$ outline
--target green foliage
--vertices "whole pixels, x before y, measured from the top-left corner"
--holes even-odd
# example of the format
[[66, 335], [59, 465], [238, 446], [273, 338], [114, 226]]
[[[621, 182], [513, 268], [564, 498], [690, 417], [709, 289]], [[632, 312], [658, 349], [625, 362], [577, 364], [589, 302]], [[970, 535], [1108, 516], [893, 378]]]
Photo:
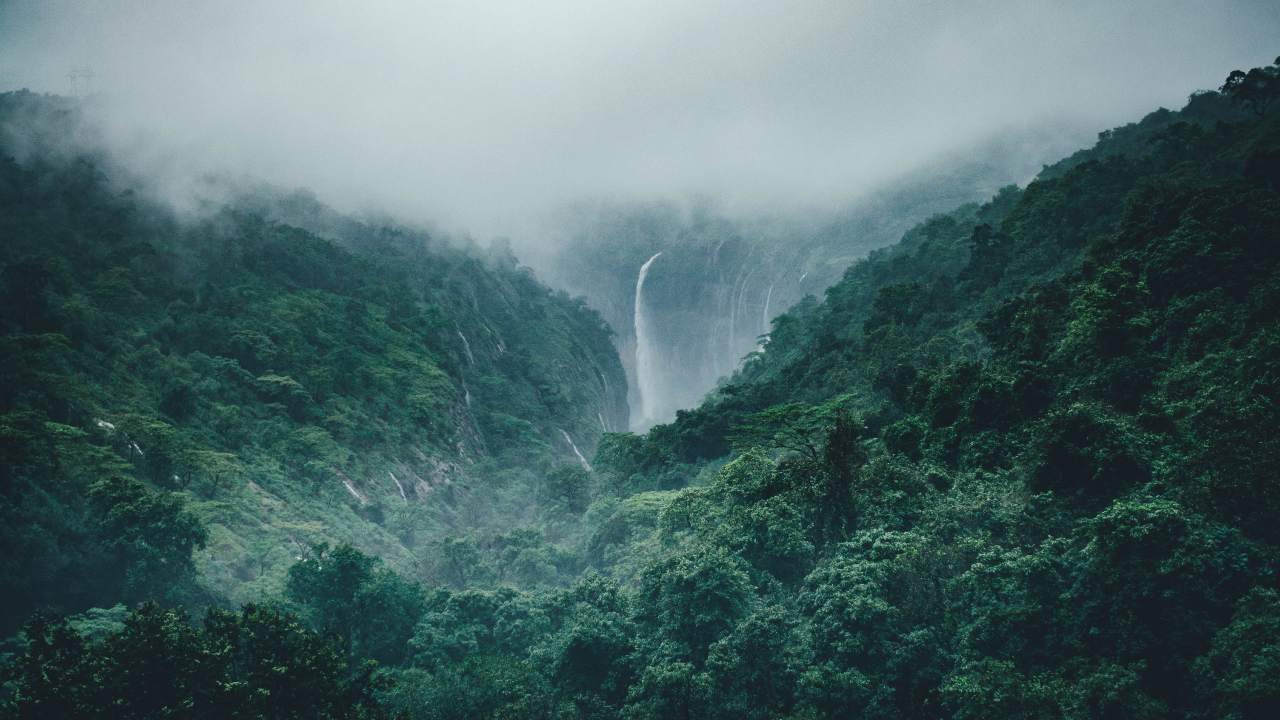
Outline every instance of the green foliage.
[[396, 664], [404, 660], [408, 641], [427, 604], [421, 588], [404, 580], [392, 571], [379, 566], [379, 562], [346, 545], [333, 549], [322, 545], [313, 548], [312, 555], [290, 567], [286, 595], [303, 609], [303, 613], [317, 631], [333, 634], [343, 639], [350, 654], [356, 657], [373, 659], [386, 664]]
[[848, 400], [846, 396], [815, 406], [796, 402], [780, 404], [751, 415], [735, 427], [731, 438], [735, 446], [742, 449], [757, 447], [786, 450], [800, 454], [815, 462], [821, 454], [824, 441], [831, 430], [840, 406]]
[[[1023, 188], [931, 219], [849, 269], [820, 302], [804, 302], [779, 318], [766, 345], [700, 406], [645, 434], [605, 433], [590, 469], [550, 450], [601, 406], [597, 346], [557, 344], [593, 317], [540, 290], [508, 263], [415, 246], [361, 226], [350, 246], [236, 212], [200, 232], [216, 251], [196, 264], [209, 286], [180, 291], [153, 264], [197, 261], [164, 244], [151, 217], [91, 243], [71, 236], [57, 254], [20, 242], [0, 288], [25, 315], [3, 314], [0, 421], [7, 577], [21, 579], [4, 609], [14, 615], [52, 597], [72, 611], [150, 596], [201, 603], [192, 584], [204, 555], [269, 557], [274, 546], [244, 529], [251, 519], [295, 543], [338, 533], [314, 525], [331, 521], [382, 550], [318, 544], [287, 571], [262, 568], [244, 585], [285, 594], [302, 620], [257, 606], [210, 613], [202, 628], [159, 606], [91, 610], [69, 622], [36, 616], [5, 666], [8, 716], [376, 717], [715, 718], [1272, 718], [1280, 707], [1277, 492], [1280, 355], [1280, 184], [1274, 171], [1280, 120], [1254, 95], [1275, 72], [1267, 67], [1103, 137]], [[30, 232], [48, 226], [53, 197], [1, 218]], [[353, 247], [384, 251], [424, 273], [425, 288]], [[101, 195], [63, 192], [56, 205], [98, 202], [132, 216]], [[96, 187], [92, 163], [56, 170]], [[30, 171], [10, 162], [3, 170], [28, 195]], [[110, 591], [55, 593], [85, 577]], [[104, 317], [130, 326], [133, 334], [97, 332]], [[472, 312], [497, 295], [512, 307]], [[146, 238], [151, 250], [105, 247]]]
[[1220, 92], [1247, 107], [1260, 116], [1265, 114], [1275, 98], [1280, 97], [1280, 57], [1269, 67], [1251, 69], [1247, 72], [1238, 70], [1231, 72], [1221, 87]]
[[211, 718], [369, 718], [384, 717], [372, 700], [374, 685], [367, 669], [351, 668], [331, 642], [302, 628], [291, 616], [263, 607], [248, 605], [238, 613], [211, 611], [200, 628], [192, 627], [181, 614], [148, 604], [128, 615], [122, 628], [96, 640], [88, 640], [66, 623], [36, 616], [23, 630], [24, 652], [7, 670], [6, 687], [12, 691], [0, 711], [7, 717], [146, 718], [169, 717]]
[[[22, 92], [0, 95], [0, 339], [0, 511], [1, 577], [20, 590], [2, 604], [0, 630], [12, 632], [36, 606], [72, 612], [150, 597], [203, 603], [222, 593], [239, 603], [281, 590], [291, 558], [314, 543], [349, 543], [407, 573], [423, 566], [416, 554], [462, 524], [506, 528], [497, 516], [537, 506], [540, 488], [530, 482], [506, 482], [496, 467], [522, 467], [535, 475], [575, 457], [560, 445], [566, 433], [589, 454], [601, 427], [626, 424], [625, 379], [605, 324], [579, 301], [547, 289], [499, 249], [488, 252], [467, 241], [339, 215], [302, 191], [287, 195], [271, 188], [225, 189], [230, 201], [185, 217], [148, 199], [110, 161], [67, 144], [85, 122], [74, 102]], [[562, 511], [579, 514], [590, 500], [576, 489]], [[466, 517], [469, 508], [491, 507], [488, 517]]]
[[143, 483], [128, 478], [112, 477], [94, 483], [89, 489], [90, 499], [98, 514], [98, 536], [105, 545], [104, 550], [115, 558], [123, 580], [121, 596], [132, 599], [163, 598], [191, 583], [195, 570], [192, 560], [193, 550], [203, 547], [207, 540], [207, 532], [199, 519], [184, 507], [184, 502], [172, 493], [150, 491]]
[[552, 470], [546, 477], [543, 488], [543, 504], [550, 510], [557, 513], [580, 514], [585, 511], [590, 502], [592, 489], [590, 474], [582, 468], [569, 465], [565, 465]]
[[385, 707], [396, 716], [414, 720], [468, 720], [472, 718], [528, 718], [532, 720], [548, 720], [565, 716], [546, 678], [528, 663], [498, 656], [482, 656], [469, 658], [431, 673], [420, 670], [408, 670], [397, 673], [394, 689], [382, 695]]
[[1200, 661], [1197, 670], [1206, 683], [1212, 684], [1209, 692], [1217, 698], [1218, 705], [1215, 709], [1221, 717], [1249, 719], [1274, 716], [1280, 709], [1280, 641], [1280, 597], [1274, 589], [1261, 587], [1252, 589], [1239, 600], [1232, 620], [1215, 635], [1211, 649]]
[[751, 599], [751, 586], [741, 560], [721, 550], [705, 549], [683, 553], [655, 563], [641, 577], [639, 598], [644, 614], [642, 618], [664, 638], [677, 645], [682, 653], [701, 662], [709, 646], [731, 628], [749, 610]]

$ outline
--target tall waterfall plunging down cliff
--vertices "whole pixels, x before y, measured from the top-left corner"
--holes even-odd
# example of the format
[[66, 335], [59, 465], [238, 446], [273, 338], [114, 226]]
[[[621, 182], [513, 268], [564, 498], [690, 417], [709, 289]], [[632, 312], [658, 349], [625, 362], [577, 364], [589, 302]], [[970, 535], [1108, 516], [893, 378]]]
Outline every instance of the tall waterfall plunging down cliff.
[[763, 334], [768, 332], [771, 318], [769, 312], [774, 287], [776, 283], [771, 283], [766, 294], [762, 316], [761, 326]]
[[636, 348], [635, 353], [636, 359], [635, 370], [639, 395], [633, 425], [646, 426], [653, 420], [659, 419], [656, 401], [658, 397], [658, 379], [655, 366], [655, 360], [648, 317], [644, 311], [643, 290], [647, 275], [653, 263], [663, 252], [658, 252], [648, 259], [641, 267], [636, 282], [634, 304], [634, 325]]
[[[820, 304], [824, 289], [841, 280], [847, 268], [873, 250], [897, 242], [912, 226], [966, 203], [988, 201], [1002, 186], [1025, 180], [1093, 136], [1064, 125], [1047, 132], [1003, 133], [989, 145], [915, 170], [880, 187], [868, 187], [858, 198], [818, 211], [730, 215], [709, 200], [661, 202], [590, 202], [568, 209], [551, 228], [557, 242], [528, 242], [524, 257], [547, 282], [585, 300], [615, 332], [614, 343], [627, 376], [628, 410], [604, 414], [611, 431], [627, 430], [625, 415], [638, 433], [654, 424], [670, 422], [678, 410], [696, 407], [765, 343], [775, 317], [811, 296]], [[652, 264], [659, 250], [662, 264], [644, 293], [635, 273]], [[485, 362], [476, 343], [477, 361]]]
[[770, 324], [771, 318], [769, 312], [775, 282], [770, 284], [764, 300], [764, 307], [762, 315], [761, 330], [756, 348], [757, 352], [763, 350], [765, 340], [771, 328]]

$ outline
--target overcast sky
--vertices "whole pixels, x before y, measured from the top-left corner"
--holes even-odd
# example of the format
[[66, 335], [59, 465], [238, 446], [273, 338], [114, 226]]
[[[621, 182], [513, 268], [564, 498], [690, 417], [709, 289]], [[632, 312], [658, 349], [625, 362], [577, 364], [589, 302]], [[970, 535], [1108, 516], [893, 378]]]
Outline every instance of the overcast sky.
[[146, 166], [178, 174], [208, 170], [246, 172], [287, 186], [304, 185], [343, 209], [375, 208], [486, 234], [517, 234], [527, 217], [585, 196], [638, 199], [708, 196], [742, 207], [837, 201], [934, 157], [1009, 128], [1059, 121], [1096, 130], [1136, 118], [1159, 105], [1179, 107], [1190, 90], [1215, 87], [1230, 69], [1266, 64], [1280, 53], [1280, 2], [1193, 1], [915, 2], [581, 1], [463, 2], [184, 2], [0, 1], [0, 84], [67, 94], [71, 67], [90, 66], [112, 142]]

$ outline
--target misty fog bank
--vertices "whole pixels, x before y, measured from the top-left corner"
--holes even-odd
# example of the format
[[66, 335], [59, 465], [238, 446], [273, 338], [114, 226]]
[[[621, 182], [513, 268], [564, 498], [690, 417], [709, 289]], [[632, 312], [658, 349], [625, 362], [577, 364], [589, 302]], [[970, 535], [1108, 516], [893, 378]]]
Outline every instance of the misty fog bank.
[[415, 222], [435, 221], [480, 235], [529, 236], [537, 219], [585, 197], [617, 203], [705, 196], [732, 214], [758, 214], [812, 207], [831, 208], [968, 145], [1044, 123], [1095, 132], [1161, 105], [1177, 107], [1190, 91], [1219, 84], [1219, 68], [1251, 66], [1272, 57], [1280, 12], [1269, 3], [1139, 3], [897, 4], [830, 2], [751, 8], [728, 2], [612, 3], [548, 2], [497, 7], [447, 1], [413, 9], [387, 3], [96, 3], [19, 1], [0, 5], [0, 85], [67, 94], [92, 94], [104, 143], [161, 186], [180, 189], [204, 173], [248, 174], [281, 186], [306, 186], [342, 210], [381, 210]]

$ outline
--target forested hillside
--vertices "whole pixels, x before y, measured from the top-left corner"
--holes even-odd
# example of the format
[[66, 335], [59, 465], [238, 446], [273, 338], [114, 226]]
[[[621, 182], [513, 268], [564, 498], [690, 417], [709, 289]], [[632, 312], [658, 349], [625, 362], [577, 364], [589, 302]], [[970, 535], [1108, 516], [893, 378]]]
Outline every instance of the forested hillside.
[[[589, 463], [531, 470], [522, 458], [557, 429], [584, 433], [600, 396], [562, 379], [565, 405], [485, 399], [466, 369], [493, 361], [448, 343], [458, 330], [475, 339], [475, 325], [450, 322], [473, 298], [427, 271], [472, 266], [476, 277], [523, 288], [521, 298], [595, 339], [580, 348], [612, 384], [622, 373], [595, 318], [500, 262], [434, 246], [420, 265], [395, 241], [369, 252], [231, 209], [191, 227], [142, 211], [94, 178], [94, 165], [6, 164], [6, 223], [43, 239], [5, 266], [5, 448], [6, 547], [11, 576], [28, 583], [47, 567], [90, 568], [125, 567], [125, 586], [78, 602], [104, 606], [69, 618], [40, 613], [12, 643], [5, 710], [13, 717], [801, 718], [1273, 718], [1280, 714], [1280, 495], [1274, 474], [1280, 462], [1280, 126], [1280, 66], [1232, 74], [1222, 88], [1108, 133], [1027, 185], [932, 218], [848, 269], [821, 301], [811, 297], [775, 320], [765, 346], [703, 404], [642, 435], [607, 432]], [[307, 493], [347, 512], [357, 532], [392, 534], [396, 516], [350, 498], [412, 455], [407, 446], [502, 480], [492, 506], [443, 502], [445, 488], [431, 490], [424, 505], [513, 518], [506, 538], [467, 532], [413, 550], [428, 571], [407, 571], [377, 545], [308, 548], [279, 584], [251, 585], [257, 605], [212, 611], [195, 624], [174, 604], [201, 598], [163, 593], [194, 547], [216, 544], [215, 524], [244, 516], [243, 499], [273, 492], [281, 529], [298, 522], [285, 507]], [[366, 303], [317, 315], [375, 335], [349, 365], [315, 363], [349, 345], [295, 303], [338, 293]], [[164, 464], [163, 438], [237, 473]], [[320, 432], [349, 456], [287, 444]], [[403, 366], [395, 349], [411, 329], [419, 362]], [[517, 329], [478, 312], [515, 352]], [[129, 612], [105, 604], [151, 596], [161, 601]], [[466, 413], [464, 378], [474, 398], [491, 416]], [[222, 566], [194, 554], [205, 579]], [[218, 325], [248, 323], [249, 341]]]
[[[935, 217], [849, 270], [820, 303], [808, 301], [775, 320], [765, 348], [706, 404], [643, 436], [610, 436], [596, 464], [619, 485], [637, 491], [696, 486], [660, 494], [656, 542], [673, 542], [670, 564], [697, 578], [682, 602], [723, 602], [724, 583], [736, 573], [710, 553], [726, 553], [744, 585], [730, 594], [742, 606], [706, 605], [704, 617], [736, 617], [699, 640], [693, 634], [665, 663], [686, 663], [666, 679], [689, 694], [652, 699], [668, 713], [701, 697], [705, 713], [728, 701], [714, 689], [750, 670], [741, 714], [849, 717], [1270, 717], [1280, 709], [1272, 659], [1278, 649], [1276, 440], [1280, 277], [1280, 124], [1267, 107], [1279, 88], [1275, 66], [1253, 72], [1252, 97], [1234, 74], [1221, 93], [1199, 94], [1179, 114], [1161, 110], [1138, 123], [1103, 134], [1097, 145], [1052, 167], [1025, 189], [1007, 188], [987, 203]], [[731, 671], [710, 662], [748, 634], [775, 646], [743, 652]], [[726, 456], [737, 459], [701, 481]]]
[[523, 496], [529, 479], [590, 452], [604, 427], [626, 427], [625, 379], [601, 319], [578, 302], [544, 288], [508, 254], [400, 227], [368, 224], [334, 214], [306, 195], [260, 189], [253, 198], [183, 217], [153, 201], [104, 155], [78, 149], [72, 139], [86, 133], [75, 104], [27, 93], [1, 95], [0, 245], [0, 393], [3, 481], [3, 628], [10, 632], [37, 606], [72, 611], [152, 598], [201, 603], [225, 595], [239, 602], [279, 592], [288, 566], [317, 542], [349, 542], [424, 580], [430, 573], [415, 549], [485, 524], [489, 513], [503, 512], [502, 528], [513, 522], [491, 491], [514, 485]]

